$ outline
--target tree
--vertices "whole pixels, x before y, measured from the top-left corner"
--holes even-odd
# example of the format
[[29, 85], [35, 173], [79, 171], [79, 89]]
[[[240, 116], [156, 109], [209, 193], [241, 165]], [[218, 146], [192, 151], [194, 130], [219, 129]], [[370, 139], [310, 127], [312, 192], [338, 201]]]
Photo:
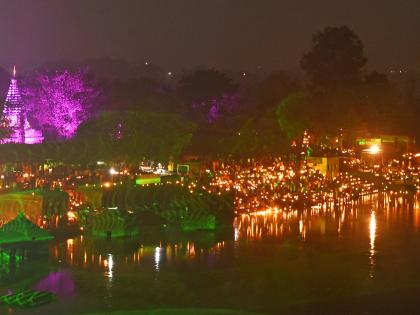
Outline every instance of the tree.
[[313, 37], [311, 50], [305, 54], [301, 60], [301, 67], [307, 73], [311, 80], [313, 86], [322, 90], [353, 86], [356, 83], [360, 82], [362, 78], [362, 70], [367, 61], [364, 55], [364, 48], [362, 42], [354, 32], [345, 25], [340, 27], [327, 27], [321, 32], [316, 33]]
[[155, 159], [163, 162], [167, 161], [171, 156], [175, 158], [179, 157], [183, 148], [188, 144], [195, 129], [195, 125], [177, 115], [154, 112], [105, 112], [81, 125], [74, 140], [83, 156], [90, 161], [95, 161], [99, 159], [111, 160], [138, 161], [144, 157], [150, 159]]
[[369, 124], [371, 132], [399, 132], [399, 130], [395, 130], [396, 125], [401, 125], [404, 119], [397, 121], [402, 115], [408, 111], [404, 111], [399, 104], [398, 99], [398, 94], [394, 88], [391, 85], [386, 75], [376, 72], [372, 72], [365, 76], [363, 84], [358, 92], [358, 93], [362, 98], [357, 109], [359, 111], [363, 113], [365, 124]]
[[23, 92], [28, 104], [28, 115], [45, 134], [52, 134], [58, 138], [63, 139], [70, 139], [75, 133], [80, 124], [88, 119], [100, 94], [89, 79], [86, 72], [81, 70], [74, 72], [64, 70], [62, 71], [37, 73], [32, 81], [26, 82]]
[[276, 110], [278, 125], [283, 133], [290, 139], [297, 137], [302, 135], [305, 129], [312, 128], [315, 114], [314, 109], [310, 104], [309, 97], [305, 92], [301, 91], [291, 94], [282, 101], [278, 106]]
[[211, 123], [217, 120], [223, 113], [231, 111], [235, 104], [235, 92], [237, 87], [225, 73], [212, 69], [198, 69], [193, 72], [184, 76], [178, 83], [178, 94], [188, 106], [187, 112], [192, 113], [194, 118], [200, 122], [206, 121]]
[[106, 96], [104, 106], [105, 110], [132, 111], [154, 111], [177, 112], [183, 106], [180, 100], [176, 98], [173, 88], [165, 82], [151, 79], [141, 78], [143, 79], [132, 79], [125, 81], [112, 81], [104, 82], [103, 89]]
[[275, 71], [266, 77], [252, 88], [249, 94], [252, 102], [256, 105], [256, 108], [259, 112], [266, 109], [273, 108], [276, 106], [287, 96], [298, 89], [300, 85], [298, 81], [287, 73], [283, 71]]
[[241, 127], [235, 136], [235, 138], [231, 150], [231, 154], [238, 157], [263, 156], [277, 155], [286, 151], [288, 147], [288, 140], [285, 135], [279, 127], [276, 119], [275, 108], [270, 108], [257, 115], [248, 118], [246, 122]]

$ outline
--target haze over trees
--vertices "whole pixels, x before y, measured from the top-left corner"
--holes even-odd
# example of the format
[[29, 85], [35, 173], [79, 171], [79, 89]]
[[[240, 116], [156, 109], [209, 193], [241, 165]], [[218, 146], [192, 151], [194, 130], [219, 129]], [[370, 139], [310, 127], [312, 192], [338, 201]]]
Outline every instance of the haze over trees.
[[158, 112], [115, 112], [104, 112], [81, 125], [77, 135], [73, 141], [75, 145], [80, 151], [85, 162], [93, 162], [99, 160], [121, 161], [134, 162], [146, 158], [168, 163], [168, 158], [175, 158], [179, 157], [183, 148], [190, 142], [196, 125], [178, 115]]
[[236, 96], [237, 86], [225, 73], [212, 69], [207, 69], [201, 68], [183, 76], [178, 83], [177, 94], [183, 100], [186, 105], [186, 113], [193, 119], [201, 123], [211, 123], [217, 121], [223, 116], [233, 111], [236, 105]]
[[[383, 73], [367, 70], [367, 58], [361, 39], [347, 26], [326, 28], [314, 34], [311, 47], [302, 57], [300, 64], [306, 79], [300, 79], [294, 74], [280, 70], [275, 70], [255, 75], [251, 73], [235, 75], [216, 69], [202, 67], [174, 75], [148, 64], [130, 67], [127, 63], [109, 62], [110, 69], [106, 69], [108, 62], [103, 62], [80, 63], [86, 71], [78, 71], [78, 66], [61, 67], [56, 65], [41, 71], [26, 74], [24, 93], [29, 105], [28, 110], [31, 123], [42, 129], [48, 140], [73, 138], [74, 150], [93, 157], [123, 158], [134, 159], [141, 157], [166, 160], [170, 154], [175, 157], [185, 153], [207, 156], [242, 157], [279, 154], [288, 150], [292, 140], [300, 137], [306, 128], [319, 136], [335, 136], [341, 128], [347, 134], [376, 134], [381, 133], [420, 134], [420, 128], [416, 120], [419, 110], [419, 102], [412, 93], [405, 93], [404, 98]], [[117, 69], [118, 76], [111, 76]]]
[[311, 49], [302, 56], [301, 65], [308, 78], [308, 85], [298, 94], [292, 95], [284, 99], [278, 107], [277, 113], [280, 126], [289, 137], [301, 133], [303, 129], [308, 129], [320, 135], [327, 135], [332, 136], [342, 129], [347, 133], [361, 133], [366, 134], [403, 132], [397, 129], [397, 125], [401, 125], [402, 120], [396, 119], [395, 111], [398, 106], [398, 99], [397, 92], [390, 84], [386, 75], [376, 72], [366, 73], [367, 58], [361, 40], [352, 30], [345, 26], [339, 27], [328, 27], [313, 36]]

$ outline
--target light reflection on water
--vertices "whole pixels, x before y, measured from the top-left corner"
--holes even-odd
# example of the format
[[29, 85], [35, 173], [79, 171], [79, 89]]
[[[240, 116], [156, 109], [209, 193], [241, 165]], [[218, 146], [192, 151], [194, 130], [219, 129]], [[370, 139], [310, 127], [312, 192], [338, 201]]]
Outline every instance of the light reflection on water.
[[370, 248], [369, 257], [371, 269], [369, 274], [372, 279], [374, 276], [375, 256], [375, 248], [376, 228], [377, 226], [375, 212], [373, 209], [371, 212], [369, 227], [370, 237]]
[[114, 268], [113, 256], [112, 254], [108, 254], [108, 259], [104, 260], [104, 267], [106, 268], [105, 277], [108, 278], [110, 283], [112, 282], [113, 274], [113, 266]]
[[[122, 284], [132, 286], [133, 291], [145, 286], [150, 275], [160, 291], [176, 279], [182, 283], [204, 282], [208, 287], [220, 280], [221, 290], [237, 292], [239, 301], [245, 300], [240, 278], [271, 290], [275, 276], [265, 277], [264, 271], [267, 266], [283, 277], [287, 275], [293, 279], [296, 292], [322, 292], [323, 284], [327, 280], [321, 275], [326, 272], [334, 274], [329, 287], [350, 282], [347, 294], [355, 287], [366, 288], [384, 279], [391, 283], [399, 278], [389, 278], [387, 271], [398, 267], [404, 269], [408, 280], [416, 270], [409, 267], [400, 267], [400, 261], [385, 261], [383, 253], [392, 253], [389, 257], [401, 255], [401, 250], [412, 251], [412, 246], [405, 247], [407, 234], [414, 241], [420, 243], [420, 204], [418, 199], [397, 198], [387, 195], [371, 195], [337, 209], [322, 207], [298, 211], [283, 212], [280, 208], [236, 217], [228, 236], [205, 232], [151, 240], [139, 238], [126, 240], [122, 239], [104, 240], [82, 236], [61, 242], [52, 242], [49, 251], [49, 264], [52, 269], [63, 269], [87, 279], [75, 284], [75, 291], [91, 292], [97, 298], [103, 287], [108, 309], [118, 309], [118, 300], [126, 298], [120, 292]], [[187, 289], [198, 295], [198, 301], [210, 299], [198, 289]], [[286, 300], [294, 298], [293, 294], [276, 287]], [[349, 276], [350, 271], [340, 269], [340, 264], [354, 267], [354, 275]], [[218, 277], [203, 278], [202, 273], [214, 272]], [[413, 263], [420, 260], [420, 256], [413, 258]], [[173, 272], [177, 274], [175, 278], [168, 277]], [[242, 273], [242, 268], [253, 272]], [[179, 299], [186, 298], [188, 290]], [[5, 288], [0, 281], [0, 291]], [[297, 274], [306, 274], [302, 279]], [[232, 270], [240, 270], [231, 275]], [[137, 301], [131, 301], [132, 305], [136, 305]], [[379, 264], [385, 271], [378, 269]], [[309, 282], [313, 287], [307, 288]], [[301, 293], [304, 299], [308, 297]]]
[[156, 247], [155, 250], [154, 258], [155, 260], [154, 259], [155, 265], [155, 269], [158, 273], [159, 269], [159, 265], [161, 258], [161, 249], [160, 247]]
[[[374, 278], [375, 259], [377, 251], [378, 225], [383, 224], [387, 226], [404, 221], [411, 223], [413, 229], [420, 230], [420, 204], [418, 199], [409, 202], [405, 199], [374, 195], [365, 197], [357, 202], [346, 205], [339, 209], [314, 208], [301, 211], [291, 211], [285, 212], [278, 210], [239, 215], [234, 221], [232, 231], [233, 249], [241, 250], [239, 245], [245, 241], [264, 241], [270, 239], [285, 239], [299, 237], [302, 242], [315, 237], [328, 235], [338, 240], [344, 235], [350, 235], [356, 233], [357, 237], [363, 237], [363, 231], [368, 231], [366, 244], [367, 262], [370, 268], [369, 277]], [[176, 263], [180, 259], [192, 259], [197, 256], [205, 258], [210, 255], [222, 255], [221, 251], [225, 244], [225, 240], [218, 240], [212, 235], [204, 244], [196, 244], [196, 239], [184, 239], [177, 241], [166, 240], [155, 245], [147, 245], [135, 240], [128, 241], [132, 249], [121, 249], [126, 242], [122, 239], [108, 240], [93, 240], [83, 236], [67, 240], [65, 248], [59, 243], [52, 246], [50, 252], [55, 260], [64, 261], [68, 264], [84, 268], [95, 266], [104, 270], [106, 278], [111, 282], [114, 275], [114, 264], [143, 264], [147, 265], [152, 261], [153, 269], [158, 273], [163, 266]], [[107, 247], [115, 253], [106, 252]], [[116, 261], [114, 256], [118, 257]]]

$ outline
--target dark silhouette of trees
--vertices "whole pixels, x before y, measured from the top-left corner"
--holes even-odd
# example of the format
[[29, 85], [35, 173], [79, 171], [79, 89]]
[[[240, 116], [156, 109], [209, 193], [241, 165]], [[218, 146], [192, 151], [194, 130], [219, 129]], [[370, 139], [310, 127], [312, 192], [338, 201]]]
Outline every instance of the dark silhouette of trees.
[[235, 93], [237, 87], [225, 73], [212, 69], [208, 69], [200, 68], [191, 73], [184, 75], [178, 83], [177, 93], [187, 106], [187, 113], [190, 117], [199, 122], [213, 122], [218, 120], [222, 114], [231, 111], [236, 104]]
[[248, 98], [248, 102], [252, 102], [251, 107], [260, 112], [270, 108], [274, 108], [286, 97], [291, 93], [299, 89], [301, 83], [295, 78], [289, 74], [283, 71], [276, 71], [269, 74], [264, 78], [260, 81], [251, 86], [250, 90], [247, 96]]
[[121, 81], [117, 80], [104, 82], [102, 84], [106, 98], [104, 106], [104, 111], [152, 111], [175, 112], [181, 111], [182, 107], [182, 103], [176, 96], [172, 87], [166, 83], [158, 80], [147, 78], [143, 78], [139, 79], [132, 79], [125, 81]]
[[370, 130], [378, 132], [399, 132], [395, 129], [397, 121], [396, 118], [401, 115], [397, 114], [401, 109], [398, 103], [399, 96], [396, 90], [391, 85], [386, 75], [378, 72], [371, 72], [365, 76], [363, 84], [359, 90], [357, 91], [360, 96], [361, 100], [357, 109], [361, 113], [363, 114], [363, 124], [370, 125]]
[[346, 26], [328, 27], [321, 32], [316, 33], [313, 37], [311, 50], [305, 53], [301, 61], [301, 67], [309, 76], [313, 86], [322, 90], [344, 87], [351, 87], [361, 81], [363, 68], [367, 61], [364, 52], [364, 48], [362, 43], [358, 36], [350, 29]]
[[111, 160], [138, 161], [143, 158], [154, 159], [164, 162], [168, 160], [170, 156], [177, 158], [181, 153], [183, 149], [190, 141], [195, 128], [194, 124], [177, 115], [155, 112], [105, 112], [93, 119], [83, 124], [79, 129], [76, 137], [74, 141], [80, 149], [81, 155], [86, 157], [92, 161], [100, 159]]

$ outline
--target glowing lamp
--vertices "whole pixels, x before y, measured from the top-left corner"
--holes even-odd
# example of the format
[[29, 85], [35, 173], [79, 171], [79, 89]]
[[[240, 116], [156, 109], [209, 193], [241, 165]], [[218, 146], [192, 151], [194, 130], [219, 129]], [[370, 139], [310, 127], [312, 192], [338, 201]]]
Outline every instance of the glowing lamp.
[[76, 215], [73, 211], [69, 211], [67, 212], [68, 220], [71, 224], [72, 223], [76, 221]]
[[376, 154], [380, 153], [381, 149], [380, 148], [377, 144], [373, 144], [370, 148], [365, 151], [368, 152], [370, 154]]

